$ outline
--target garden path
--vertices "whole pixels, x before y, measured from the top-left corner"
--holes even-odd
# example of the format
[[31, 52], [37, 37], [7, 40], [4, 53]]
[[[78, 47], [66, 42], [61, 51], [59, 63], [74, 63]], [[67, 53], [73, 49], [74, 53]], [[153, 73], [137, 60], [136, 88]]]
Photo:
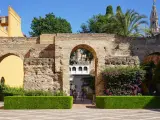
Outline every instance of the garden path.
[[[91, 109], [92, 107], [85, 108], [84, 106], [86, 106], [89, 104], [84, 104], [83, 108], [82, 108], [82, 104], [76, 104], [74, 106], [73, 104], [73, 109], [67, 110], [6, 110], [0, 109], [0, 120], [160, 120], [160, 110], [147, 110], [143, 109], [129, 110], [128, 109], [126, 110], [120, 109], [122, 110], [116, 109], [113, 110], [109, 109]], [[76, 105], [81, 105], [81, 107], [78, 107], [78, 109], [74, 108], [75, 106]], [[3, 106], [3, 102], [0, 102], [0, 106]], [[90, 103], [89, 105], [91, 105]]]

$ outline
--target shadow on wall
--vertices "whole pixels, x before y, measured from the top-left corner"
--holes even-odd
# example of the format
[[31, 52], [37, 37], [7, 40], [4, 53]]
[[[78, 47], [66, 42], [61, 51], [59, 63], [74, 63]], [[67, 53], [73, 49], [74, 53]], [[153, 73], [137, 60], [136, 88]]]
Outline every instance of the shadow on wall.
[[[39, 58], [54, 58], [55, 54], [55, 45], [53, 44], [48, 45], [45, 49], [42, 49], [39, 53], [38, 59]], [[25, 58], [29, 58], [34, 56], [30, 55], [35, 52], [36, 55], [36, 52], [39, 51], [35, 49], [37, 48], [33, 48], [32, 50], [32, 48], [25, 54]]]
[[53, 44], [48, 45], [44, 50], [43, 50], [39, 53], [39, 57], [42, 58], [54, 58], [55, 54], [55, 45]]

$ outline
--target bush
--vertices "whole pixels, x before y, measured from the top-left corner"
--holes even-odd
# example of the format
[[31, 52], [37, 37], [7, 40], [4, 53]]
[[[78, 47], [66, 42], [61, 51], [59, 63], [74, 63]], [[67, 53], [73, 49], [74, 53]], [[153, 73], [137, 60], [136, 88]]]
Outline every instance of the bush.
[[160, 97], [146, 96], [100, 96], [102, 97], [98, 96], [100, 97], [96, 97], [96, 106], [97, 108], [108, 109], [140, 109], [144, 108], [147, 109], [159, 109], [160, 107], [159, 100], [160, 102]]
[[51, 92], [49, 91], [35, 90], [27, 90], [29, 91], [25, 91], [24, 94], [26, 96], [66, 96], [66, 93], [62, 91]]
[[138, 93], [142, 93], [141, 87], [142, 89], [142, 82], [144, 81], [145, 77], [145, 71], [139, 68], [135, 67], [118, 67], [116, 68], [109, 68], [105, 69], [103, 73], [103, 77], [105, 81], [105, 91], [104, 91], [106, 95], [134, 95], [138, 95]]
[[22, 88], [13, 87], [7, 86], [5, 85], [4, 87], [0, 87], [1, 90], [2, 88], [1, 93], [2, 94], [5, 96], [9, 96], [7, 95], [12, 96], [66, 96], [66, 93], [62, 91], [51, 92], [51, 91], [36, 90], [25, 90]]
[[67, 94], [65, 92], [61, 91], [52, 92], [50, 91], [34, 90], [25, 90], [22, 88], [12, 87], [4, 85], [3, 87], [0, 83], [0, 101], [4, 101], [4, 97], [7, 96], [67, 96]]
[[24, 90], [23, 88], [14, 87], [6, 86], [5, 84], [2, 94], [3, 92], [4, 96], [9, 96], [7, 95], [12, 96], [16, 96], [14, 95], [19, 96], [23, 96], [25, 91]]
[[9, 96], [4, 98], [4, 109], [71, 109], [73, 104], [73, 97], [67, 96], [63, 97], [65, 96], [58, 96], [60, 97], [56, 96], [57, 97], [51, 96]]
[[49, 92], [50, 91], [46, 91], [34, 90], [27, 90], [29, 91], [25, 91], [24, 94], [26, 96], [53, 96], [53, 93]]

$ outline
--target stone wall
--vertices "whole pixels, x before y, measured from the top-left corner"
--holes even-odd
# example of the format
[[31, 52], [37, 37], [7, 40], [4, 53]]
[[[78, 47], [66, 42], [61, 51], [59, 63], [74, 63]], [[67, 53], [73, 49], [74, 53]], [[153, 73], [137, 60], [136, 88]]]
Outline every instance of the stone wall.
[[124, 56], [120, 56], [118, 57], [106, 57], [105, 61], [105, 65], [108, 66], [112, 66], [110, 65], [117, 66], [119, 65], [120, 66], [137, 66], [141, 63], [139, 63], [139, 58], [136, 56], [130, 56], [126, 57]]
[[122, 37], [111, 34], [44, 34], [39, 37], [31, 38], [10, 38], [0, 37], [0, 54], [1, 58], [7, 57], [7, 55], [15, 55], [20, 57], [24, 62], [24, 71], [25, 69], [24, 85], [25, 89], [35, 89], [52, 90], [52, 91], [61, 89], [69, 93], [69, 61], [71, 52], [75, 50], [80, 48], [84, 48], [90, 51], [94, 56], [96, 61], [95, 64], [96, 88], [96, 92], [99, 96], [103, 91], [103, 81], [101, 77], [101, 72], [103, 67], [106, 66], [125, 65], [125, 66], [129, 65], [130, 66], [139, 65], [139, 61], [143, 61], [144, 57], [154, 52], [160, 52], [160, 35], [152, 38], [132, 38]]
[[48, 90], [53, 91], [60, 90], [62, 86], [61, 75], [60, 73], [55, 73], [54, 70], [54, 59], [52, 58], [25, 58], [24, 61], [24, 69], [25, 75], [24, 84], [24, 88], [30, 90], [43, 90], [47, 91]]

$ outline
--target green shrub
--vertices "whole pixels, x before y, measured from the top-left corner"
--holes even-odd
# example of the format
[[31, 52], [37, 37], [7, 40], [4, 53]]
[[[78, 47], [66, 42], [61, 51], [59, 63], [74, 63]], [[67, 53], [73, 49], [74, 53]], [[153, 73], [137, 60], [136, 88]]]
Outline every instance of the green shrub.
[[145, 71], [139, 68], [135, 67], [118, 67], [116, 68], [106, 68], [102, 74], [105, 81], [105, 91], [104, 91], [106, 95], [137, 95], [137, 94], [142, 92], [141, 89], [142, 86], [141, 85], [145, 78]]
[[14, 87], [6, 86], [5, 84], [2, 94], [3, 92], [4, 96], [16, 96], [14, 95], [19, 96], [23, 96], [24, 94], [24, 89], [22, 88]]
[[160, 97], [148, 96], [100, 96], [102, 97], [98, 96], [100, 97], [96, 97], [96, 106], [97, 108], [108, 109], [159, 109], [160, 107], [159, 100], [160, 102]]
[[61, 91], [52, 92], [50, 91], [34, 90], [27, 90], [29, 91], [25, 91], [24, 95], [27, 96], [67, 96], [65, 92]]
[[54, 94], [48, 91], [34, 90], [27, 90], [29, 91], [25, 91], [24, 94], [26, 96], [53, 96]]
[[0, 94], [3, 94], [5, 96], [66, 96], [66, 93], [62, 91], [51, 92], [51, 91], [36, 90], [25, 90], [22, 88], [12, 87], [8, 86], [4, 85], [6, 86], [1, 87], [3, 86], [0, 86], [0, 90], [1, 90]]
[[51, 96], [9, 96], [4, 98], [4, 109], [71, 109], [72, 107], [73, 101], [73, 97], [67, 96], [55, 96], [57, 97]]
[[53, 93], [55, 97], [56, 96], [67, 96], [67, 94], [63, 91], [57, 91]]

